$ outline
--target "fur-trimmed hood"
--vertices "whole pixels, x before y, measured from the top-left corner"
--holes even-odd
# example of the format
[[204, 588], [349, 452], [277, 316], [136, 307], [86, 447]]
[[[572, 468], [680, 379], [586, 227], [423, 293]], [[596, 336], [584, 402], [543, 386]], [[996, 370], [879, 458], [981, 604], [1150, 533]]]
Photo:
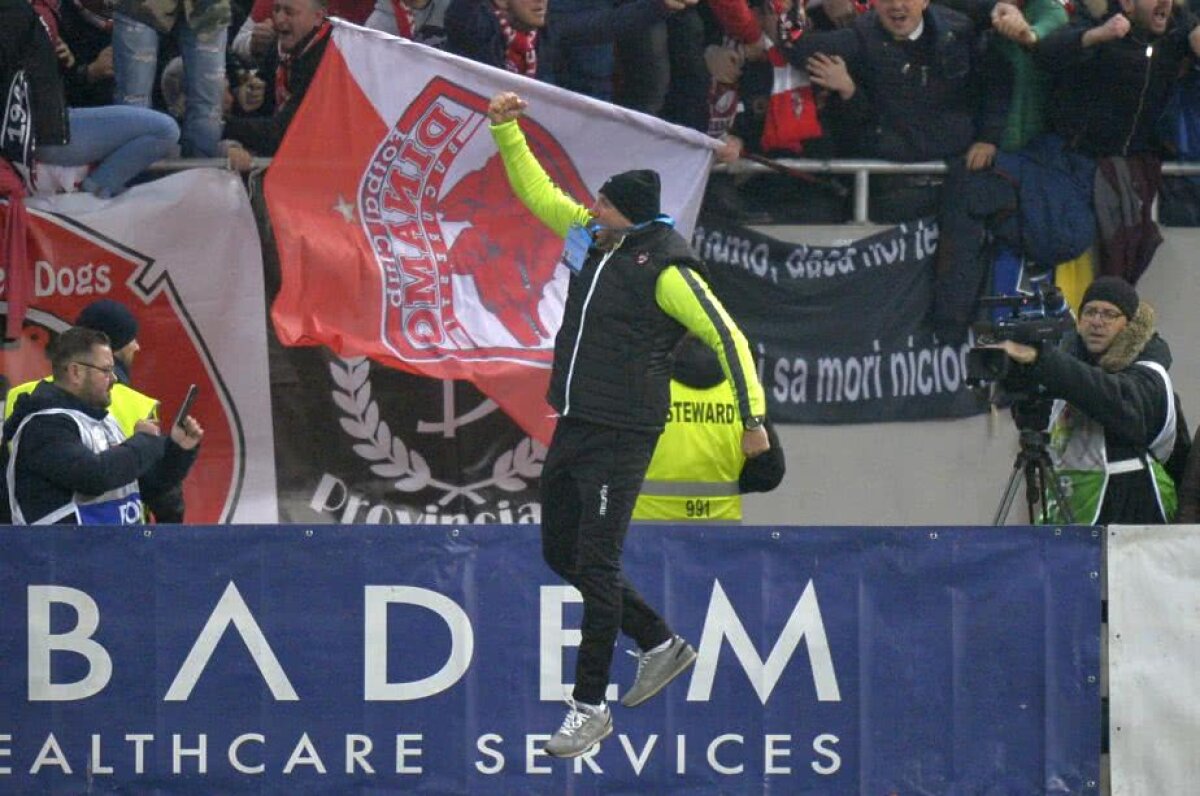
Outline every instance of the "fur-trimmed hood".
[[[1144, 299], [1139, 302], [1138, 311], [1122, 331], [1115, 336], [1107, 351], [1102, 354], [1097, 363], [1104, 371], [1112, 373], [1124, 370], [1140, 359], [1146, 359], [1157, 362], [1169, 370], [1172, 360], [1170, 350], [1165, 340], [1158, 336], [1155, 326], [1156, 314], [1152, 306]], [[1087, 356], [1081, 338], [1077, 343]]]

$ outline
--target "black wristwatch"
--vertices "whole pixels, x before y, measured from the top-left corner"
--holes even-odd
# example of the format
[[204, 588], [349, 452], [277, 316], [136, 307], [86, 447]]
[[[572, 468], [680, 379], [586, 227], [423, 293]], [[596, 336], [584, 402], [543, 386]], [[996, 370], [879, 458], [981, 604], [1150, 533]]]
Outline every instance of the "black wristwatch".
[[766, 417], [759, 415], [754, 415], [745, 419], [744, 424], [744, 429], [747, 431], [755, 430], [763, 426]]

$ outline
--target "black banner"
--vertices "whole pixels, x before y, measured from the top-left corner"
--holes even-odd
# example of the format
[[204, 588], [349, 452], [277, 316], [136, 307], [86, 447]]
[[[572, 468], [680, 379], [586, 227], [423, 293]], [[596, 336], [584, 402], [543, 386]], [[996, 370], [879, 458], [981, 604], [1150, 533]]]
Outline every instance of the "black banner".
[[788, 243], [708, 215], [702, 217], [693, 237], [694, 247], [708, 265], [712, 287], [754, 345], [772, 419], [782, 423], [853, 423], [960, 417], [983, 412], [988, 404], [964, 384], [966, 343], [948, 344], [938, 340], [928, 321], [933, 289], [933, 259], [938, 237], [937, 224], [929, 219], [904, 224], [841, 247], [822, 247]]
[[341, 358], [322, 348], [282, 348], [271, 335], [272, 412], [275, 434], [277, 489], [280, 521], [297, 523], [436, 524], [540, 523], [539, 481], [545, 448], [525, 434], [495, 404], [468, 383], [430, 379], [398, 371], [362, 358]]

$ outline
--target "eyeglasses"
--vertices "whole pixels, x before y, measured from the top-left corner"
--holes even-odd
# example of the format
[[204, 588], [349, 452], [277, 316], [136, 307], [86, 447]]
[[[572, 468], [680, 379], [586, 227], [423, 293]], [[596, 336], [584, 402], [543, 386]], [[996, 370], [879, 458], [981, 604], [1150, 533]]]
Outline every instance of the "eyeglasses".
[[101, 367], [87, 362], [75, 360], [74, 363], [101, 372], [107, 379], [115, 379], [115, 367]]
[[1115, 321], [1120, 318], [1124, 317], [1124, 313], [1118, 310], [1098, 307], [1086, 307], [1081, 313], [1081, 318], [1085, 320], [1101, 319], [1107, 324]]

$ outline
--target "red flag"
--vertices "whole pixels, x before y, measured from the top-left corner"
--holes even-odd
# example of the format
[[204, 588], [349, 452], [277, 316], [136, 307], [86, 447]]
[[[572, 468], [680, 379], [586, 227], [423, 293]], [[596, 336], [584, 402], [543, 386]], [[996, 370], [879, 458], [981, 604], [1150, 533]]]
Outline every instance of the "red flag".
[[[693, 221], [707, 175], [709, 144], [681, 147], [675, 128], [411, 43], [338, 24], [316, 77], [268, 173], [265, 191], [280, 258], [283, 284], [271, 312], [277, 333], [284, 345], [325, 345], [344, 356], [365, 355], [390, 366], [436, 378], [469, 379], [535, 438], [548, 443], [555, 417], [544, 400], [568, 272], [558, 265], [563, 243], [513, 196], [487, 126], [487, 99], [501, 88], [515, 88], [531, 101], [531, 117], [521, 122], [532, 148], [557, 184], [582, 203], [591, 203], [589, 187], [623, 168], [629, 152], [650, 150], [648, 162], [664, 172], [664, 203], [673, 199], [686, 226]], [[588, 147], [587, 169], [574, 164], [563, 141]], [[612, 142], [609, 153], [592, 156], [597, 139]], [[538, 124], [537, 107], [555, 120]]]

